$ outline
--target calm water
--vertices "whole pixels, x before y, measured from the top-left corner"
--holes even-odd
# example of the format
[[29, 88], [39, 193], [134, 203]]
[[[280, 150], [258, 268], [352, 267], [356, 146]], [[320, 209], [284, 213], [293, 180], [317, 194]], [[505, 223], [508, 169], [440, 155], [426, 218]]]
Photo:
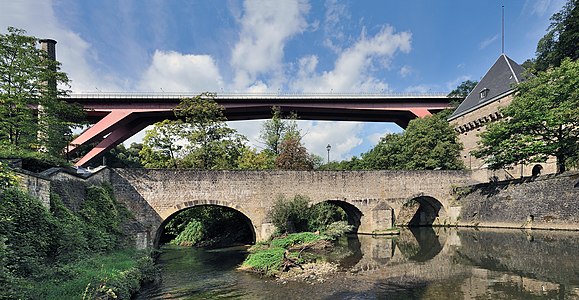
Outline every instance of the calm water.
[[162, 270], [162, 279], [160, 283], [143, 288], [137, 299], [368, 299], [579, 299], [579, 232], [500, 230], [451, 229], [445, 228], [422, 228], [414, 230], [403, 230], [399, 237], [391, 238], [354, 235], [343, 239], [330, 259], [340, 263], [342, 271], [323, 282], [282, 282], [235, 270], [247, 255], [244, 249], [234, 248], [209, 251], [189, 248], [165, 247], [159, 259]]

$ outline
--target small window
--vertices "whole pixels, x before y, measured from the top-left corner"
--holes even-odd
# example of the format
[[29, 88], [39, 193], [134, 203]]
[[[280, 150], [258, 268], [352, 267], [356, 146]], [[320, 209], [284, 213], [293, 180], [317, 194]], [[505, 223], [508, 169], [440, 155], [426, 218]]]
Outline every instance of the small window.
[[488, 88], [483, 88], [485, 89], [481, 90], [479, 95], [481, 100], [482, 99], [483, 99], [487, 97], [489, 90]]

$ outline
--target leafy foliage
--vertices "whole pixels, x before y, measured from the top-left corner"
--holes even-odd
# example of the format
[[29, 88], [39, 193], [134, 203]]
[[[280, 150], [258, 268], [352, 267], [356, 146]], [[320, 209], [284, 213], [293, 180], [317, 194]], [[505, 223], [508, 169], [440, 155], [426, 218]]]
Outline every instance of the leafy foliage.
[[204, 93], [192, 98], [183, 98], [174, 111], [175, 115], [181, 120], [174, 121], [166, 120], [156, 124], [154, 128], [146, 133], [143, 146], [139, 153], [143, 166], [150, 168], [186, 168], [209, 169], [236, 169], [236, 164], [244, 149], [245, 137], [226, 125], [223, 113], [224, 108], [215, 102], [211, 93]]
[[274, 156], [274, 157], [280, 155], [282, 151], [282, 142], [289, 139], [295, 139], [299, 140], [301, 136], [296, 123], [297, 116], [293, 113], [288, 120], [282, 117], [281, 109], [278, 107], [272, 107], [272, 119], [264, 121], [260, 134], [260, 138], [265, 145], [265, 151]]
[[258, 153], [256, 150], [245, 146], [237, 160], [237, 168], [240, 170], [267, 170], [275, 168], [275, 158], [270, 154], [266, 151], [262, 151]]
[[545, 162], [548, 156], [553, 156], [557, 157], [558, 172], [564, 172], [567, 164], [579, 161], [579, 89], [579, 61], [564, 59], [560, 66], [541, 73], [517, 86], [517, 92], [511, 104], [501, 111], [505, 118], [488, 126], [487, 131], [482, 134], [479, 149], [473, 152], [476, 157], [483, 158], [490, 168], [496, 169], [521, 163], [536, 162]]
[[296, 233], [288, 235], [284, 237], [274, 239], [270, 242], [272, 247], [279, 247], [287, 249], [295, 245], [311, 243], [319, 240], [324, 237], [311, 232], [302, 232], [300, 233]]
[[187, 223], [184, 229], [177, 235], [175, 239], [171, 241], [171, 243], [182, 246], [192, 246], [197, 244], [201, 242], [204, 238], [203, 225], [200, 221], [193, 219]]
[[0, 144], [26, 150], [43, 150], [53, 155], [62, 157], [64, 148], [70, 142], [71, 129], [80, 123], [84, 116], [80, 106], [71, 105], [57, 98], [66, 95], [67, 91], [58, 87], [68, 85], [68, 79], [66, 74], [60, 71], [60, 64], [56, 61], [49, 59], [46, 52], [36, 48], [37, 39], [31, 36], [27, 36], [24, 30], [8, 27], [8, 34], [0, 34]]
[[225, 207], [211, 205], [195, 207], [182, 211], [169, 221], [165, 227], [164, 236], [161, 242], [169, 241], [174, 244], [185, 246], [202, 246], [229, 245], [237, 243], [251, 243], [253, 236], [251, 229], [246, 224], [245, 216], [235, 210]]
[[551, 17], [551, 23], [545, 36], [538, 42], [536, 52], [536, 58], [532, 66], [535, 71], [545, 71], [549, 68], [559, 66], [564, 59], [568, 57], [572, 60], [577, 60], [579, 57], [579, 48], [576, 46], [579, 45], [579, 6], [577, 0], [568, 0], [562, 9]]
[[[465, 81], [464, 81], [448, 94], [447, 97], [452, 98], [457, 98], [461, 100], [465, 98], [475, 87], [478, 83], [478, 81], [467, 80]], [[451, 99], [451, 103], [453, 107], [457, 107], [460, 103], [460, 101], [452, 100]]]
[[246, 259], [243, 264], [245, 266], [267, 275], [272, 275], [279, 271], [281, 267], [283, 260], [285, 249], [283, 248], [271, 248], [254, 253], [250, 254]]
[[54, 231], [55, 227], [54, 220], [46, 208], [36, 199], [30, 196], [26, 193], [15, 188], [10, 188], [3, 191], [0, 197], [0, 236], [5, 237], [8, 250], [7, 263], [6, 268], [15, 275], [21, 277], [28, 277], [40, 273], [43, 265], [47, 263], [51, 254], [50, 249], [54, 237], [51, 235]]
[[311, 207], [309, 205], [309, 198], [297, 194], [293, 199], [289, 200], [282, 196], [277, 198], [272, 209], [269, 214], [272, 220], [272, 222], [280, 233], [288, 233], [314, 231], [318, 230], [321, 231], [325, 230], [327, 226], [336, 221], [341, 221], [346, 219], [346, 213], [340, 208], [327, 202], [319, 203]]
[[360, 160], [353, 159], [349, 166], [353, 169], [380, 169], [403, 170], [454, 169], [460, 169], [464, 168], [463, 164], [459, 157], [462, 146], [459, 142], [456, 133], [446, 120], [447, 112], [412, 120], [411, 121], [403, 134], [386, 134], [381, 140], [373, 149], [368, 152], [363, 154]]
[[17, 186], [18, 184], [18, 177], [9, 169], [7, 165], [1, 162], [0, 163], [0, 191], [4, 190], [8, 188]]

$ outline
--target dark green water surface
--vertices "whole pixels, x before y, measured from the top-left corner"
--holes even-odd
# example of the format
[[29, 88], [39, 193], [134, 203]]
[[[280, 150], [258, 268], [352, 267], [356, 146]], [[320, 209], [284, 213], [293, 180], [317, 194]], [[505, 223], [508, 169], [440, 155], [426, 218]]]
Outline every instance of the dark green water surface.
[[436, 228], [419, 228], [410, 230], [405, 228], [398, 237], [375, 237], [364, 235], [353, 235], [341, 240], [334, 253], [328, 259], [339, 263], [341, 271], [323, 280], [314, 279], [306, 282], [282, 281], [246, 273], [236, 270], [247, 255], [244, 247], [213, 250], [207, 250], [165, 246], [158, 261], [162, 269], [162, 282], [144, 287], [136, 299], [579, 299], [579, 233], [556, 231], [487, 230]]

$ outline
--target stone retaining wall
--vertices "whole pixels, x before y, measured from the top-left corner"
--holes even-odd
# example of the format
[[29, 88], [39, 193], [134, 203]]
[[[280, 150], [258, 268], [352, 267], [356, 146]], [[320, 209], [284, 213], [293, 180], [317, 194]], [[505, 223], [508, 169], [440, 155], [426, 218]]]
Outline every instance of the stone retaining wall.
[[534, 178], [526, 178], [502, 182], [482, 184], [462, 189], [462, 195], [455, 204], [461, 206], [459, 220], [457, 224], [461, 226], [549, 229], [556, 229], [579, 230], [579, 171], [560, 175], [551, 175]]

